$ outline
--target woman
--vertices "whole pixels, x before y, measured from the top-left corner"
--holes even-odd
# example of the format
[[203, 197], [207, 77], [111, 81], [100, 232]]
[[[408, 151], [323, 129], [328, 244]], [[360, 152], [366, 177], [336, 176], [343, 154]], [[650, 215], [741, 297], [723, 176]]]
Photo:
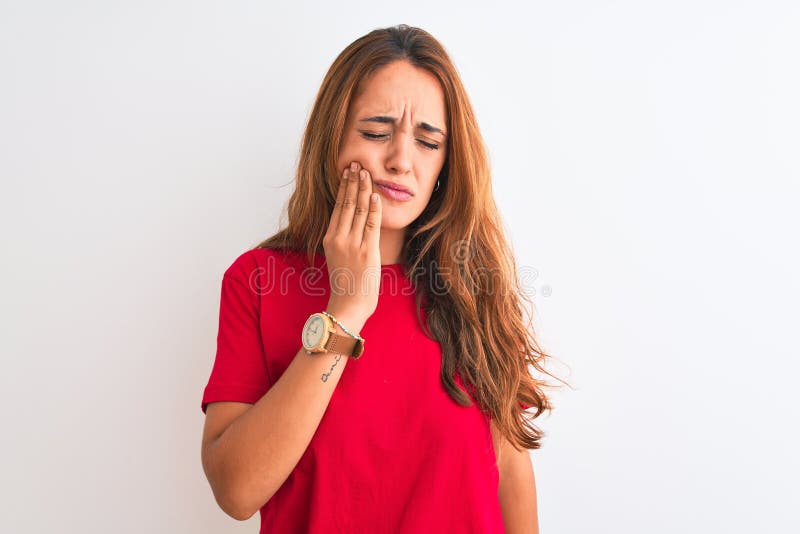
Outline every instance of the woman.
[[[472, 109], [458, 74], [441, 44], [422, 29], [402, 25], [370, 32], [349, 45], [334, 61], [320, 88], [304, 134], [294, 190], [288, 205], [288, 226], [238, 257], [223, 275], [217, 355], [201, 406], [206, 415], [202, 452], [203, 467], [219, 506], [240, 521], [261, 512], [261, 532], [476, 532], [538, 532], [535, 481], [528, 449], [537, 449], [543, 433], [530, 421], [551, 408], [542, 388], [548, 385], [528, 375], [529, 364], [542, 372], [544, 357], [524, 320], [516, 269], [492, 196], [487, 156]], [[523, 409], [536, 407], [532, 419]]]

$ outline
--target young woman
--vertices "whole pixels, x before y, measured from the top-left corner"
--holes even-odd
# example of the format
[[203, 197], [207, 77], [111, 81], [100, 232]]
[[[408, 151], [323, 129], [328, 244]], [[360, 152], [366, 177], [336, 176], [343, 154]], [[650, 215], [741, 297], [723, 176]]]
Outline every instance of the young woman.
[[538, 449], [543, 434], [531, 420], [550, 408], [542, 382], [529, 375], [529, 365], [544, 373], [544, 357], [524, 317], [515, 264], [492, 196], [489, 165], [479, 129], [462, 82], [442, 45], [422, 29], [402, 25], [370, 32], [352, 43], [337, 57], [323, 81], [305, 130], [293, 193], [288, 204], [288, 226], [253, 249], [242, 253], [223, 274], [217, 355], [201, 404], [206, 417], [202, 446], [203, 467], [219, 506], [240, 521], [261, 511], [261, 532], [452, 533], [538, 533], [535, 480], [528, 449]]

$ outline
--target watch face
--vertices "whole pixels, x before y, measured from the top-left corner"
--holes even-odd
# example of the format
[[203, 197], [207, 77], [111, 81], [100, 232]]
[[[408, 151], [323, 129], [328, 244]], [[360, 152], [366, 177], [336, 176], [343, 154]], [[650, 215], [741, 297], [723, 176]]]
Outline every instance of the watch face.
[[302, 334], [302, 340], [303, 344], [306, 349], [311, 349], [317, 346], [322, 339], [325, 332], [325, 323], [321, 317], [317, 315], [312, 315], [305, 323]]

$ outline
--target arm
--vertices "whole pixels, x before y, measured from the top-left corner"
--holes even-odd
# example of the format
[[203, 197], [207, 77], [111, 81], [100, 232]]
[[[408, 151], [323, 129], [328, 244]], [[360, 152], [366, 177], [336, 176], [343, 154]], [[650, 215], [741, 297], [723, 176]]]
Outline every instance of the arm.
[[[271, 388], [253, 405], [225, 402], [208, 404], [201, 456], [204, 470], [218, 504], [230, 517], [245, 521], [258, 511], [273, 495], [289, 476], [307, 448], [322, 418], [349, 358], [329, 353], [307, 355], [305, 349], [301, 347], [288, 367]], [[334, 311], [336, 316], [356, 332], [360, 331], [366, 320], [360, 316]], [[330, 372], [327, 382], [320, 379], [323, 372]], [[337, 325], [337, 332], [346, 335]]]
[[537, 498], [534, 473], [530, 455], [527, 449], [518, 450], [501, 434], [492, 421], [490, 426], [497, 453], [499, 476], [499, 483], [498, 496], [500, 502], [506, 533], [511, 534], [539, 534], [537, 503]]

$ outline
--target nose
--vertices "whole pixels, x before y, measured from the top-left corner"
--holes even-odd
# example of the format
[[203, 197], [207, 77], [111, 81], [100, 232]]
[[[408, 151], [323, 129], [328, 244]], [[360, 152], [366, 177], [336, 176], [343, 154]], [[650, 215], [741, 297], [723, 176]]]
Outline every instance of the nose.
[[412, 164], [411, 160], [413, 148], [414, 138], [413, 133], [397, 132], [391, 138], [388, 157], [386, 163], [387, 170], [394, 174], [404, 174], [410, 171]]

